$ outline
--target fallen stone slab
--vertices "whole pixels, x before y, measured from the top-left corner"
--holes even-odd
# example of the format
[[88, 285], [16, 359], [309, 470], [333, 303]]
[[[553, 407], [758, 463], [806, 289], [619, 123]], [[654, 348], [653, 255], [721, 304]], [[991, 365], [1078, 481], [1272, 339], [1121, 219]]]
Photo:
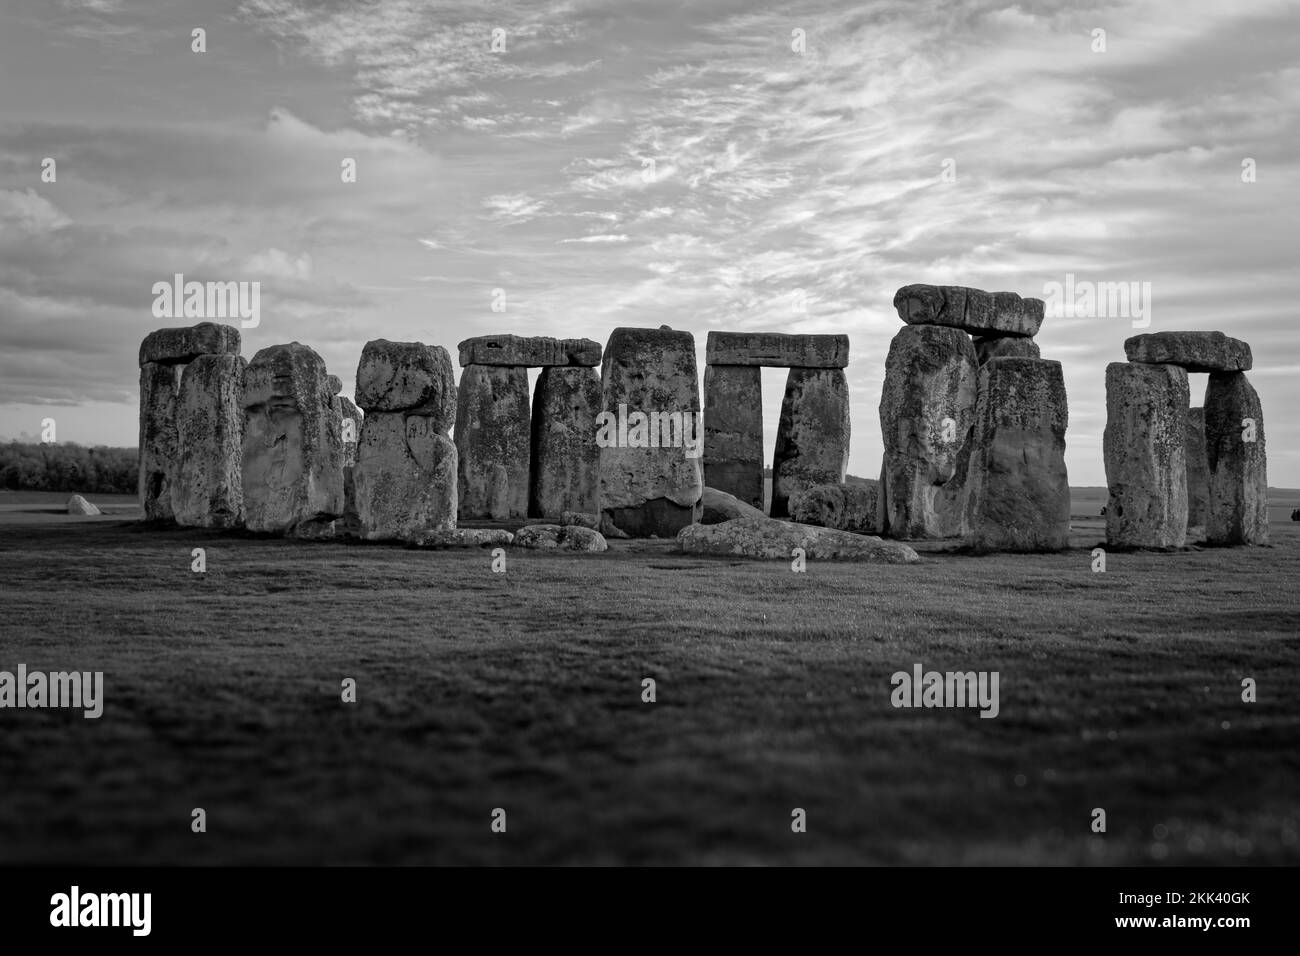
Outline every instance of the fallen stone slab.
[[561, 515], [560, 525], [565, 526], [580, 526], [596, 530], [600, 530], [600, 516], [595, 513], [564, 511]]
[[845, 334], [805, 334], [710, 331], [707, 338], [706, 363], [710, 365], [823, 368], [846, 368], [849, 357], [849, 337]]
[[409, 539], [408, 543], [411, 547], [440, 549], [487, 547], [509, 545], [514, 541], [514, 535], [502, 529], [433, 529], [420, 532]]
[[514, 546], [523, 548], [547, 550], [559, 550], [596, 553], [608, 550], [608, 545], [605, 539], [598, 531], [578, 525], [566, 525], [541, 524], [525, 526], [517, 531], [514, 538]]
[[684, 553], [745, 557], [772, 560], [791, 560], [795, 548], [803, 549], [807, 560], [854, 561], [871, 561], [885, 563], [911, 563], [919, 560], [917, 553], [906, 545], [870, 536], [794, 523], [766, 517], [736, 518], [716, 525], [695, 525], [682, 529], [677, 536], [680, 548]]
[[791, 495], [789, 503], [790, 517], [794, 522], [863, 534], [876, 534], [879, 530], [877, 516], [878, 483], [873, 481], [869, 484], [823, 484], [808, 487]]
[[706, 486], [703, 491], [701, 502], [702, 509], [701, 524], [716, 524], [742, 517], [766, 517], [761, 510], [734, 496], [718, 489]]
[[68, 500], [66, 506], [66, 511], [68, 515], [85, 516], [96, 516], [102, 513], [98, 507], [89, 502], [82, 496], [78, 494], [73, 494]]
[[139, 364], [143, 366], [148, 363], [169, 364], [187, 363], [202, 354], [239, 354], [241, 342], [239, 329], [233, 326], [204, 322], [191, 327], [167, 328], [154, 331], [143, 339], [139, 352]]
[[529, 337], [507, 334], [470, 338], [459, 343], [459, 364], [463, 367], [474, 365], [535, 367], [560, 366], [578, 366], [595, 367], [601, 363], [602, 351], [599, 343], [589, 339], [561, 339], [537, 336]]
[[1128, 361], [1137, 363], [1178, 365], [1190, 372], [1235, 372], [1251, 370], [1253, 362], [1250, 346], [1244, 341], [1229, 337], [1218, 331], [1168, 331], [1156, 333], [1146, 333], [1131, 337], [1125, 341], [1124, 346]]
[[933, 325], [957, 328], [975, 335], [992, 335], [1033, 337], [1038, 333], [1045, 315], [1045, 303], [1042, 299], [1024, 298], [1013, 292], [992, 292], [966, 287], [914, 284], [900, 288], [894, 298], [894, 305], [901, 319], [909, 325]]

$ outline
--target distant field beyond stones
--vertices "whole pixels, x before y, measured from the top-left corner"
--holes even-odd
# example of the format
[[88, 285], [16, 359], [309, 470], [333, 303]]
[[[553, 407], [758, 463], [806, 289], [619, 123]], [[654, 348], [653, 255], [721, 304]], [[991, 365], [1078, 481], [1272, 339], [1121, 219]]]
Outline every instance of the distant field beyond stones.
[[[1300, 696], [1300, 523], [1274, 521], [1272, 547], [1111, 555], [1105, 574], [1089, 573], [1089, 550], [1105, 534], [1100, 518], [1077, 522], [1071, 552], [965, 558], [925, 549], [918, 565], [817, 565], [794, 575], [784, 563], [682, 557], [668, 540], [616, 542], [602, 558], [512, 552], [506, 574], [490, 574], [488, 552], [426, 552], [386, 546], [325, 546], [183, 529], [150, 530], [123, 515], [74, 519], [47, 513], [67, 496], [0, 495], [0, 668], [104, 670], [104, 716], [95, 722], [58, 710], [0, 711], [0, 863], [573, 863], [577, 862], [932, 863], [1300, 863]], [[889, 675], [918, 661], [927, 668], [1000, 671], [1002, 708], [996, 721], [958, 710], [894, 710]], [[489, 832], [492, 808], [509, 810], [508, 834]], [[341, 678], [356, 678], [358, 703], [340, 704]], [[208, 833], [190, 832], [191, 808], [207, 810]], [[1107, 809], [1108, 833], [1089, 831], [1093, 807]], [[807, 809], [807, 833], [790, 832], [791, 808]], [[207, 573], [191, 573], [190, 549], [206, 548]], [[1241, 702], [1241, 678], [1258, 681], [1258, 703]], [[658, 702], [641, 703], [642, 678], [656, 678]], [[1095, 505], [1076, 494], [1076, 511], [1095, 516]]]

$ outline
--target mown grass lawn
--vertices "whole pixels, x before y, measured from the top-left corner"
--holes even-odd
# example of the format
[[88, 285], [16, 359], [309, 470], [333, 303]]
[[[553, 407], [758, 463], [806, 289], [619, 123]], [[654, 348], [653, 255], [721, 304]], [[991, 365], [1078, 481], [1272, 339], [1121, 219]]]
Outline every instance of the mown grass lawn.
[[[1080, 521], [1075, 550], [1057, 555], [969, 557], [927, 548], [917, 565], [790, 565], [679, 556], [668, 542], [619, 543], [605, 556], [564, 556], [510, 551], [506, 574], [492, 574], [490, 554], [302, 543], [150, 528], [111, 516], [80, 521], [0, 521], [0, 669], [104, 670], [106, 706], [99, 721], [64, 711], [0, 710], [0, 863], [1016, 863], [1300, 863], [1300, 532], [1276, 523], [1272, 548], [1108, 555], [1106, 574], [1090, 571], [1101, 523]], [[927, 669], [1000, 672], [1000, 715], [892, 708], [890, 674], [919, 662]], [[340, 702], [342, 678], [357, 680], [358, 703]], [[207, 573], [191, 573], [191, 548], [206, 548]], [[190, 832], [192, 808], [207, 810], [207, 833]], [[1258, 702], [1241, 702], [1242, 678], [1257, 680]], [[807, 833], [790, 832], [794, 807], [807, 810]], [[1090, 832], [1094, 807], [1107, 810], [1107, 833]], [[491, 833], [491, 811], [507, 810], [507, 833]], [[657, 681], [657, 703], [641, 702], [643, 678]]]

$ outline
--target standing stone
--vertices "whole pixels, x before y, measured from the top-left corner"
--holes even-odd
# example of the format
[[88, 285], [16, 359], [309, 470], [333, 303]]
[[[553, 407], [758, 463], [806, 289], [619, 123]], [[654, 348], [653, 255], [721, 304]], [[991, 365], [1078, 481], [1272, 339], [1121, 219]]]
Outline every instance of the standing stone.
[[990, 360], [980, 371], [968, 486], [970, 544], [978, 550], [1027, 551], [1061, 550], [1069, 546], [1070, 492], [1064, 454], [1069, 412], [1060, 362], [1030, 358], [1000, 358]]
[[351, 502], [345, 514], [344, 526], [365, 540], [412, 540], [424, 531], [455, 528], [458, 501], [456, 448], [448, 433], [455, 416], [457, 401], [451, 357], [444, 348], [416, 342], [393, 342], [381, 339], [367, 342], [358, 365], [356, 396], [365, 413], [361, 421], [355, 463], [344, 480], [351, 490]]
[[323, 360], [313, 349], [296, 342], [261, 349], [247, 366], [241, 400], [244, 416], [242, 479], [246, 526], [250, 531], [300, 534], [311, 537], [326, 533], [344, 507], [340, 421], [336, 414]]
[[1186, 543], [1188, 504], [1186, 454], [1186, 417], [1190, 399], [1186, 369], [1173, 365], [1155, 365], [1111, 362], [1106, 369], [1107, 419], [1103, 439], [1104, 458], [1109, 494], [1106, 510], [1107, 543], [1112, 546], [1156, 548], [1179, 548]]
[[789, 510], [791, 519], [799, 523], [865, 534], [877, 534], [878, 483], [872, 479], [864, 484], [828, 484], [811, 486], [789, 496]]
[[174, 516], [172, 505], [171, 485], [175, 475], [177, 452], [177, 436], [175, 412], [179, 370], [177, 366], [149, 362], [141, 365], [138, 464], [138, 493], [145, 520], [171, 520]]
[[525, 367], [469, 365], [462, 372], [456, 412], [455, 442], [458, 454], [459, 488], [459, 515], [461, 519], [490, 518], [497, 520], [527, 516], [531, 434], [528, 377]]
[[368, 540], [412, 540], [424, 531], [455, 528], [457, 513], [457, 449], [450, 437], [437, 429], [437, 417], [400, 412], [371, 412], [364, 417], [357, 457], [351, 476], [359, 537]]
[[838, 368], [824, 369], [792, 368], [788, 375], [777, 434], [772, 473], [773, 486], [771, 516], [782, 517], [789, 515], [789, 499], [792, 494], [812, 486], [844, 481], [849, 452], [850, 422], [847, 380], [844, 371]]
[[[605, 525], [632, 536], [671, 536], [698, 520], [703, 489], [702, 446], [699, 390], [694, 339], [689, 332], [662, 329], [615, 328], [604, 351], [602, 370], [603, 401], [600, 464], [600, 502], [603, 516], [602, 531], [608, 536]], [[675, 423], [678, 435], [671, 435]]]
[[240, 405], [246, 361], [238, 355], [208, 354], [199, 356], [184, 368], [176, 401], [177, 453], [176, 479], [171, 484], [172, 507], [176, 522], [183, 526], [213, 528], [234, 528], [243, 523], [242, 455], [243, 411]]
[[[763, 443], [761, 380], [762, 367], [755, 365], [706, 365], [704, 377], [704, 441], [703, 464], [705, 484], [761, 510], [764, 504]], [[710, 333], [709, 342], [713, 344], [715, 333]]]
[[1207, 454], [1205, 426], [1205, 409], [1201, 407], [1188, 408], [1185, 446], [1188, 492], [1188, 527], [1204, 527], [1208, 513], [1209, 493], [1209, 470]]
[[535, 517], [553, 517], [567, 512], [597, 513], [599, 509], [599, 472], [600, 448], [596, 441], [598, 415], [601, 409], [602, 391], [599, 376], [591, 367], [556, 367], [544, 367], [539, 375], [533, 399], [531, 427], [531, 466], [529, 514]]
[[1206, 542], [1212, 545], [1263, 545], [1269, 542], [1265, 433], [1260, 399], [1244, 373], [1210, 373], [1204, 406], [1207, 461], [1209, 473], [1209, 496], [1206, 523]]
[[978, 364], [970, 337], [957, 328], [913, 324], [899, 330], [891, 342], [879, 409], [884, 451], [880, 495], [887, 533], [900, 538], [939, 538], [963, 535], [966, 501], [964, 468], [970, 456], [968, 446], [974, 421], [978, 382]]

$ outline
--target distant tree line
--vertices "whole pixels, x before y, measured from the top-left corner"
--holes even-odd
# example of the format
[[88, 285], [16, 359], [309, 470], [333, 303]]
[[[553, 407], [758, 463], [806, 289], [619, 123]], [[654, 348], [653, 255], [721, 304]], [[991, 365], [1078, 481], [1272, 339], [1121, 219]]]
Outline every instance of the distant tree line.
[[135, 448], [87, 447], [68, 442], [42, 444], [11, 441], [0, 445], [0, 487], [16, 490], [32, 490], [64, 492], [136, 494], [137, 489], [138, 462]]

